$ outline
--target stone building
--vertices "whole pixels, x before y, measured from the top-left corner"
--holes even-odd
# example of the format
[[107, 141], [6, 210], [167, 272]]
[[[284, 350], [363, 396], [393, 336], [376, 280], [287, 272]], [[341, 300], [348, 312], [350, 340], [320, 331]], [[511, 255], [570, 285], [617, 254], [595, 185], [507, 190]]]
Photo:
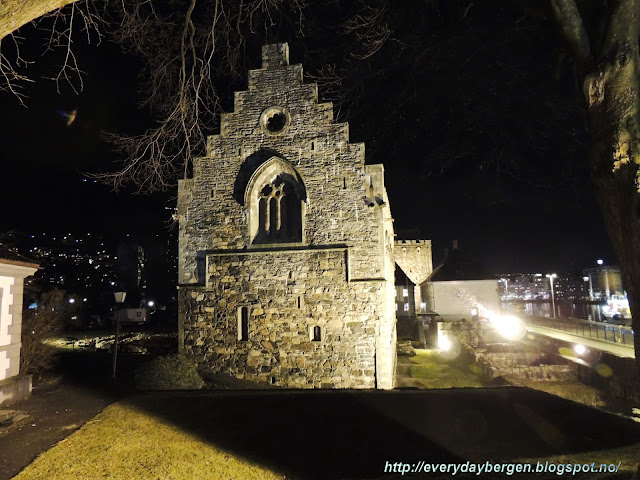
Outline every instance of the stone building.
[[235, 93], [234, 111], [221, 116], [220, 134], [207, 137], [206, 157], [193, 158], [193, 177], [179, 182], [178, 199], [179, 240], [179, 328], [181, 350], [193, 357], [201, 368], [243, 379], [296, 388], [393, 388], [395, 365], [395, 332], [393, 228], [382, 165], [365, 165], [364, 144], [349, 142], [348, 123], [334, 123], [332, 103], [318, 103], [317, 84], [304, 84], [302, 65], [289, 65], [288, 44], [275, 44], [262, 47], [262, 69], [249, 71], [248, 90]]
[[481, 318], [492, 318], [501, 313], [502, 308], [498, 285], [498, 279], [487, 273], [483, 266], [458, 247], [458, 242], [454, 240], [451, 252], [446, 254], [445, 258], [439, 266], [435, 268], [426, 282], [421, 285], [421, 296], [426, 299], [428, 310], [437, 313], [442, 320], [447, 321], [469, 320], [477, 315]]
[[402, 279], [396, 282], [396, 295], [397, 311], [414, 312], [407, 316], [414, 317], [418, 313], [425, 313], [427, 308], [427, 299], [422, 297], [422, 288], [415, 288], [423, 284], [429, 277], [433, 270], [431, 240], [403, 240], [395, 240], [394, 259], [402, 274], [396, 273], [396, 279]]

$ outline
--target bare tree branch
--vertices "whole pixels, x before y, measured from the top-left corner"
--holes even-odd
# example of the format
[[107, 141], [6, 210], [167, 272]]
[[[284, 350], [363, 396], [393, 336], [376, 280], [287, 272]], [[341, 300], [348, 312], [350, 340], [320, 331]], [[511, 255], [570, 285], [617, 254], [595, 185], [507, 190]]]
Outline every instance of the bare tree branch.
[[24, 25], [46, 14], [57, 10], [77, 0], [38, 0], [34, 1], [16, 0], [3, 0], [0, 4], [0, 40], [4, 39], [5, 37], [14, 32]]
[[197, 1], [191, 0], [182, 3], [183, 15], [171, 8], [164, 11], [147, 0], [122, 3], [122, 17], [119, 23], [118, 40], [133, 52], [148, 60], [143, 76], [144, 80], [142, 105], [149, 107], [161, 116], [158, 126], [138, 135], [110, 134], [106, 136], [123, 157], [120, 170], [91, 175], [118, 189], [130, 181], [143, 193], [171, 188], [179, 174], [188, 175], [191, 156], [205, 150], [206, 134], [214, 129], [221, 104], [215, 78], [240, 78], [245, 70], [242, 53], [247, 41], [244, 32], [258, 30], [274, 24], [274, 16], [285, 10], [301, 12], [304, 6], [303, 0], [256, 0], [239, 2], [232, 0]]

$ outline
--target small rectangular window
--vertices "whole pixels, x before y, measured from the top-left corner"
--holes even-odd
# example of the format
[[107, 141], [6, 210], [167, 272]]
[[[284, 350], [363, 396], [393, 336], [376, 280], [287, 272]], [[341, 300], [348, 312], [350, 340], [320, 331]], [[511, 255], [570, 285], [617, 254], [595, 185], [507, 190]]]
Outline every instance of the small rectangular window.
[[312, 141], [311, 143], [311, 147], [310, 148], [312, 151], [315, 150], [315, 142]]
[[346, 177], [343, 177], [343, 189], [346, 189], [347, 188]]
[[398, 303], [396, 303], [395, 306], [395, 310], [398, 311], [399, 310]]
[[317, 342], [321, 341], [321, 327], [319, 326], [314, 326], [313, 329], [313, 335], [312, 340]]
[[249, 323], [248, 306], [243, 306], [238, 308], [238, 340], [243, 341], [248, 341], [248, 329]]
[[242, 147], [239, 147], [237, 152], [238, 156], [242, 156]]
[[403, 289], [403, 297], [407, 298], [408, 296], [408, 289], [404, 288], [406, 289]]
[[404, 311], [407, 312], [409, 311], [409, 303], [404, 303]]
[[215, 194], [215, 190], [212, 189], [210, 192], [210, 197], [213, 198], [214, 198]]

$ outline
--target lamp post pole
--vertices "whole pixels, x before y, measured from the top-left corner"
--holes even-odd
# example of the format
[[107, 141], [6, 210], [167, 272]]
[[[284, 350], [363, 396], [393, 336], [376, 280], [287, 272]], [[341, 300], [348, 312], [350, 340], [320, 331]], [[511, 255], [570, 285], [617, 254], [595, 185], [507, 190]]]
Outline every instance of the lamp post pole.
[[546, 277], [549, 278], [550, 284], [551, 293], [552, 307], [552, 318], [556, 318], [555, 302], [554, 295], [553, 281], [556, 276], [558, 275], [554, 274], [547, 274]]
[[507, 300], [508, 298], [508, 279], [506, 278], [501, 278], [501, 279], [504, 283], [505, 287], [504, 298], [504, 300]]
[[116, 379], [117, 357], [120, 323], [120, 306], [124, 301], [126, 296], [126, 292], [115, 292], [114, 295], [116, 303], [116, 331], [113, 352], [112, 378], [114, 382]]

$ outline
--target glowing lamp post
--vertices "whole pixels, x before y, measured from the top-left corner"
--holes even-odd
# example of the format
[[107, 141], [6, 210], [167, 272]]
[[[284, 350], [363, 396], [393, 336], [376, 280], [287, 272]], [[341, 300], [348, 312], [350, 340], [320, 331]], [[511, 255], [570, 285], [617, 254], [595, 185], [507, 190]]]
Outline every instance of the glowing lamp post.
[[554, 295], [553, 280], [558, 276], [554, 273], [555, 274], [547, 274], [546, 277], [549, 278], [550, 284], [551, 295], [552, 305], [552, 318], [556, 319], [555, 302]]
[[504, 298], [505, 300], [508, 299], [508, 279], [506, 278], [502, 278], [500, 279], [503, 283], [504, 281], [505, 289], [504, 294]]
[[114, 295], [116, 303], [116, 332], [113, 351], [113, 360], [112, 377], [115, 382], [116, 376], [117, 355], [119, 334], [120, 318], [120, 308], [126, 297], [126, 292], [114, 292]]

